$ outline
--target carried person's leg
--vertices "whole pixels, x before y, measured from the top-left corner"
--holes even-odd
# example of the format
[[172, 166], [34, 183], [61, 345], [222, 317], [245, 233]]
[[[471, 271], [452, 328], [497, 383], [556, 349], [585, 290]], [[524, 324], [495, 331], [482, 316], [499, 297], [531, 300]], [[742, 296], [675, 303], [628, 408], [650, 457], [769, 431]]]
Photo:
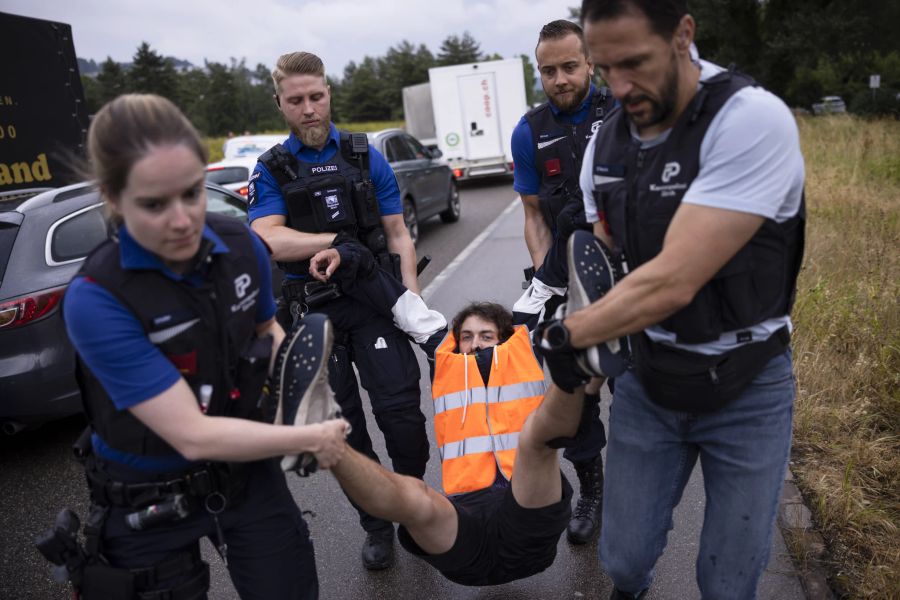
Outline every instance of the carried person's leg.
[[528, 418], [520, 434], [516, 459], [511, 485], [514, 498], [522, 508], [536, 508], [550, 505], [560, 500], [562, 493], [558, 456], [558, 446], [552, 442], [560, 438], [570, 438], [575, 435], [582, 417], [584, 394], [583, 388], [576, 388], [573, 393], [566, 393], [555, 385], [550, 385], [542, 402]]
[[402, 524], [421, 548], [430, 554], [440, 554], [450, 550], [456, 539], [458, 524], [456, 510], [448, 499], [419, 479], [390, 472], [373, 461], [350, 449], [336, 466], [330, 469], [347, 494], [367, 512], [380, 518]]

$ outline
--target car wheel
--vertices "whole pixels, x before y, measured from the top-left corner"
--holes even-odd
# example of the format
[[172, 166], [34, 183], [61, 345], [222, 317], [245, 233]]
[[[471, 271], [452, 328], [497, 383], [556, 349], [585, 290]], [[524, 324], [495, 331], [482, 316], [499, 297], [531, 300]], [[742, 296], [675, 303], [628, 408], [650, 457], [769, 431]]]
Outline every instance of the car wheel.
[[414, 245], [418, 243], [419, 232], [416, 208], [411, 198], [406, 198], [403, 202], [403, 218], [409, 232], [411, 238]]
[[451, 223], [456, 222], [459, 220], [461, 212], [461, 205], [458, 187], [455, 181], [451, 180], [448, 202], [448, 208], [439, 214], [441, 220], [445, 223]]

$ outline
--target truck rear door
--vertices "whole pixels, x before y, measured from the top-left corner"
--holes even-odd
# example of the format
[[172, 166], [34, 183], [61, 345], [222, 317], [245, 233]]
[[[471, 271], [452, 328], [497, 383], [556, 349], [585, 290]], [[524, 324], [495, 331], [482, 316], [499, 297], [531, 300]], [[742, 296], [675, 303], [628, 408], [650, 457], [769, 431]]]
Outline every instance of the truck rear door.
[[494, 73], [486, 72], [460, 76], [458, 82], [463, 119], [465, 126], [463, 135], [466, 151], [466, 159], [473, 160], [502, 156], [504, 152], [500, 132], [499, 116]]

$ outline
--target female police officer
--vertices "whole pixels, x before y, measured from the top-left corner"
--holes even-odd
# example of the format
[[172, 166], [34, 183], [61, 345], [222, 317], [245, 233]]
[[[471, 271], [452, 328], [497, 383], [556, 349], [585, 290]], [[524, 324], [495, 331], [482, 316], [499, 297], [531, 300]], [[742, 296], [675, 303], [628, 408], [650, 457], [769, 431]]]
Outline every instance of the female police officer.
[[[313, 551], [305, 524], [273, 456], [313, 453], [321, 467], [330, 467], [342, 454], [347, 424], [340, 418], [298, 428], [254, 422], [272, 351], [285, 335], [274, 319], [268, 251], [243, 223], [207, 213], [204, 183], [206, 152], [193, 126], [169, 100], [153, 95], [123, 95], [107, 104], [96, 114], [87, 137], [92, 168], [119, 235], [94, 251], [68, 289], [64, 304], [66, 327], [79, 356], [79, 378], [91, 427], [93, 456], [86, 463], [93, 507], [86, 528], [87, 566], [74, 581], [85, 598], [202, 598], [208, 587], [208, 566], [199, 559], [198, 539], [207, 535], [218, 549], [242, 598], [316, 598], [318, 590]], [[304, 360], [322, 362], [321, 349], [311, 343]]]

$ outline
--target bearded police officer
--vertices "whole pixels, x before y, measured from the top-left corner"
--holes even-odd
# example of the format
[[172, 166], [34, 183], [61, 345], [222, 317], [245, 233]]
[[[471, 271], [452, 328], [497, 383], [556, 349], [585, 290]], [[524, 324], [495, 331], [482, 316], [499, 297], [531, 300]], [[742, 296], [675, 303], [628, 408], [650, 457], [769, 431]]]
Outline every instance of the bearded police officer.
[[616, 588], [613, 598], [642, 597], [651, 583], [654, 566], [664, 547], [674, 508], [699, 456], [707, 499], [696, 573], [703, 598], [755, 599], [757, 584], [769, 557], [772, 528], [790, 449], [794, 383], [789, 339], [791, 310], [802, 253], [805, 213], [803, 197], [804, 169], [796, 123], [784, 103], [743, 75], [690, 57], [695, 25], [684, 0], [585, 0], [581, 8], [589, 53], [621, 105], [607, 119], [587, 149], [581, 177], [587, 217], [607, 246], [624, 253], [630, 272], [606, 296], [582, 310], [571, 312], [561, 324], [572, 336], [556, 334], [559, 350], [593, 348], [630, 333], [634, 367], [619, 377], [611, 410], [600, 557]]
[[[598, 89], [592, 84], [593, 65], [588, 57], [580, 26], [567, 20], [558, 20], [546, 24], [541, 30], [536, 50], [536, 59], [547, 101], [523, 116], [512, 135], [512, 149], [515, 162], [514, 189], [520, 194], [525, 212], [525, 239], [535, 270], [528, 289], [513, 308], [516, 321], [535, 328], [541, 312], [551, 316], [566, 293], [567, 277], [565, 251], [567, 238], [574, 228], [585, 225], [578, 175], [584, 150], [591, 136], [614, 105], [614, 100], [606, 89]], [[599, 417], [599, 383], [588, 385], [585, 406], [586, 414], [574, 446], [567, 448], [564, 456], [573, 463], [580, 482], [580, 496], [567, 531], [570, 542], [581, 544], [589, 542], [599, 529], [603, 479], [601, 451], [606, 442], [604, 429]]]
[[[275, 101], [291, 131], [289, 138], [261, 156], [249, 185], [249, 211], [252, 228], [267, 242], [286, 274], [283, 296], [294, 317], [308, 311], [326, 313], [338, 333], [331, 365], [331, 381], [344, 416], [351, 424], [350, 445], [377, 461], [365, 424], [357, 383], [348, 360], [353, 359], [371, 400], [373, 411], [396, 472], [420, 478], [424, 475], [428, 454], [425, 419], [420, 409], [419, 368], [408, 339], [388, 320], [343, 294], [335, 285], [309, 276], [309, 258], [332, 245], [336, 238], [355, 237], [370, 249], [382, 267], [391, 272], [413, 291], [418, 292], [414, 247], [403, 220], [399, 190], [393, 173], [383, 156], [368, 144], [365, 135], [339, 132], [331, 122], [330, 95], [321, 58], [307, 52], [295, 52], [280, 56], [272, 75], [275, 87]], [[393, 524], [360, 512], [360, 520], [368, 535], [362, 552], [366, 568], [383, 569], [393, 564]]]

